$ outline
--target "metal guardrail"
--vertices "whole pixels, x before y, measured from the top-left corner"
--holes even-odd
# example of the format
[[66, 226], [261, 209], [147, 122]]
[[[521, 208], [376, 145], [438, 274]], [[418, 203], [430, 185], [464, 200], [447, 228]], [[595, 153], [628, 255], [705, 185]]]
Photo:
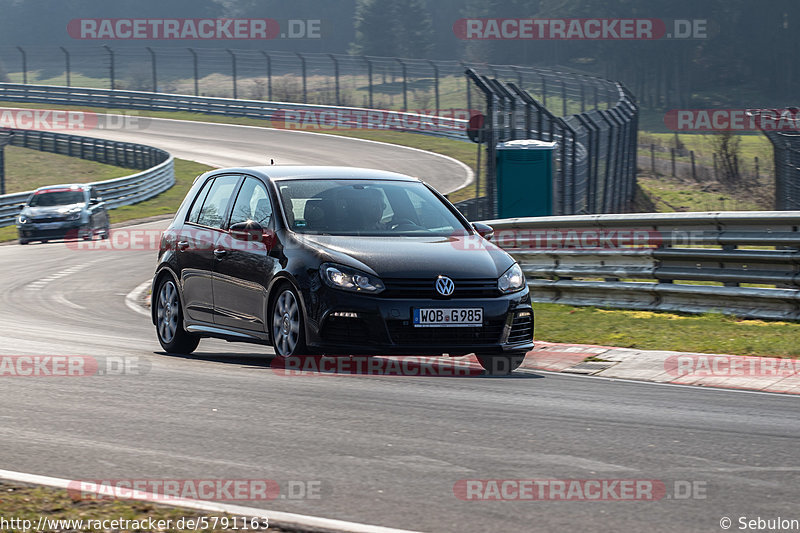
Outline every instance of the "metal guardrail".
[[777, 211], [569, 216], [526, 218], [485, 221], [495, 229], [493, 241], [504, 248], [517, 259], [526, 275], [535, 301], [584, 306], [697, 313], [714, 312], [752, 318], [800, 320], [800, 211]]
[[25, 102], [155, 111], [182, 111], [206, 114], [280, 121], [286, 129], [298, 129], [304, 127], [304, 122], [324, 120], [324, 124], [317, 124], [314, 130], [323, 132], [327, 129], [343, 128], [384, 129], [424, 134], [466, 141], [467, 120], [463, 119], [387, 110], [372, 110], [360, 108], [221, 98], [134, 91], [0, 83], [0, 101]]
[[[91, 183], [99, 191], [108, 209], [140, 202], [167, 190], [175, 184], [173, 157], [166, 151], [145, 145], [107, 140], [67, 134], [28, 130], [13, 129], [14, 135], [11, 145], [71, 156], [128, 168], [142, 169], [142, 172], [109, 180]], [[14, 219], [32, 191], [5, 195], [0, 196], [0, 227], [14, 224]]]

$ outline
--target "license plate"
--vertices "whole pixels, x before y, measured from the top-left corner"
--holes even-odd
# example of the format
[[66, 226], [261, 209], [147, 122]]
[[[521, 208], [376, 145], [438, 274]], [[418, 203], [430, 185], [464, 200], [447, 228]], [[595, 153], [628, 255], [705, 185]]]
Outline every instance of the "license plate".
[[481, 326], [483, 322], [483, 308], [417, 308], [413, 310], [413, 323], [415, 327], [458, 327]]
[[54, 229], [58, 229], [62, 227], [64, 223], [60, 222], [49, 222], [47, 223], [40, 223], [37, 225], [39, 230], [40, 229], [45, 230]]

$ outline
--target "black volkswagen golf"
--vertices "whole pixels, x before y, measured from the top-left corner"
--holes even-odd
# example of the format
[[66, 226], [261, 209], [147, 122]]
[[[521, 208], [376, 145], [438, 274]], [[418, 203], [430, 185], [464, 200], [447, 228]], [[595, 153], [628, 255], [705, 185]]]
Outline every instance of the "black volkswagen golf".
[[192, 353], [202, 336], [273, 345], [277, 356], [366, 354], [459, 355], [475, 353], [484, 368], [495, 374], [515, 370], [533, 344], [533, 314], [525, 278], [518, 264], [507, 253], [483, 238], [491, 232], [490, 226], [469, 223], [441, 194], [416, 178], [390, 172], [346, 167], [271, 166], [215, 170], [198, 177], [161, 240], [158, 264], [153, 281], [152, 316], [162, 348], [171, 353]]

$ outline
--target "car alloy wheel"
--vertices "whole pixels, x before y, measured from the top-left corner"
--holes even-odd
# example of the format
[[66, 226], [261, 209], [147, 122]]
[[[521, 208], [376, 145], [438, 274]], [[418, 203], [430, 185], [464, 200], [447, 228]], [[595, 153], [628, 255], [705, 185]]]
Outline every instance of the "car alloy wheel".
[[296, 296], [293, 290], [287, 287], [282, 290], [277, 297], [273, 306], [272, 321], [272, 334], [273, 346], [277, 355], [285, 357], [296, 355], [304, 345], [302, 330], [302, 323], [301, 310]]

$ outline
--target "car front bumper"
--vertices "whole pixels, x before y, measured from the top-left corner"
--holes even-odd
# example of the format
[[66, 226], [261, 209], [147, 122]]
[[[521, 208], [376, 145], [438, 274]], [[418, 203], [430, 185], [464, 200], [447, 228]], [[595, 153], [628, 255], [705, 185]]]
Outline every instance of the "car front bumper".
[[[533, 346], [533, 313], [528, 289], [515, 293], [487, 298], [439, 299], [384, 298], [350, 293], [324, 287], [307, 300], [307, 329], [309, 347], [323, 353], [340, 355], [344, 354], [457, 355], [472, 353], [491, 354], [528, 352]], [[456, 326], [414, 327], [412, 317], [414, 308], [477, 308], [483, 308], [483, 324], [479, 326]], [[337, 316], [336, 313], [353, 313], [357, 316]]]
[[41, 239], [75, 239], [83, 237], [89, 233], [89, 226], [84, 222], [79, 219], [74, 221], [63, 221], [57, 222], [17, 224], [18, 235], [20, 239], [36, 240]]

